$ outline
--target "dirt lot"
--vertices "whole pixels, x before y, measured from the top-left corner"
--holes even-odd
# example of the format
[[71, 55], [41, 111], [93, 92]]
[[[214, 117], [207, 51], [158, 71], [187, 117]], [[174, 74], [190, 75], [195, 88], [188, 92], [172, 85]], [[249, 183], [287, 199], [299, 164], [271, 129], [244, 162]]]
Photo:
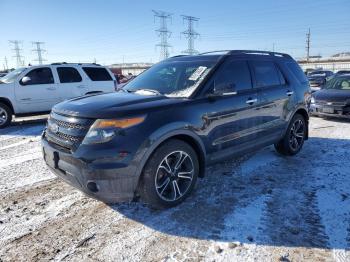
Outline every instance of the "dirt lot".
[[41, 157], [40, 134], [44, 125], [43, 121], [25, 121], [0, 132], [0, 261], [35, 261], [39, 260], [82, 261], [235, 261], [350, 261], [350, 123], [312, 117], [310, 137], [301, 153], [295, 157], [281, 157], [270, 147], [240, 158], [208, 168], [206, 178], [200, 180], [194, 193], [185, 203], [173, 209], [164, 211], [153, 211], [139, 203], [122, 204], [110, 206], [86, 197], [81, 193], [57, 179], [47, 169]]

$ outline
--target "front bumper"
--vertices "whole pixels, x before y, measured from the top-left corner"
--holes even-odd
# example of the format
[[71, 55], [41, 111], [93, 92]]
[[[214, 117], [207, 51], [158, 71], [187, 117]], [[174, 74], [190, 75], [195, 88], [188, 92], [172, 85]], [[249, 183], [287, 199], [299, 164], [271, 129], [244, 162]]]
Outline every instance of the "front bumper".
[[107, 203], [126, 202], [131, 201], [134, 197], [134, 193], [136, 189], [138, 181], [138, 177], [130, 166], [125, 166], [125, 164], [111, 163], [96, 164], [96, 163], [87, 162], [74, 156], [74, 154], [64, 152], [59, 150], [52, 145], [44, 138], [42, 138], [42, 147], [44, 159], [47, 165], [54, 174], [72, 186], [80, 190], [89, 196]]
[[313, 115], [318, 116], [333, 117], [346, 119], [350, 119], [350, 109], [349, 107], [339, 106], [333, 106], [329, 105], [325, 106], [325, 105], [312, 104], [310, 108], [310, 114]]

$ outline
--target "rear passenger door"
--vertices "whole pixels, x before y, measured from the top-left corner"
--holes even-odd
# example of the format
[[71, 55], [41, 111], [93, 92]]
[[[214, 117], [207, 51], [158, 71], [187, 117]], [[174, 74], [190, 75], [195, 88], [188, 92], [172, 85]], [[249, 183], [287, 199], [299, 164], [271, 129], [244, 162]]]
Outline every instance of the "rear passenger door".
[[89, 80], [88, 83], [89, 92], [111, 92], [115, 91], [114, 82], [114, 80], [112, 76], [107, 69], [103, 67], [98, 67], [86, 66], [82, 68], [84, 72], [87, 76]]
[[88, 89], [87, 85], [85, 84], [84, 83], [83, 79], [79, 72], [76, 68], [68, 66], [60, 66], [56, 68], [58, 76], [59, 81], [60, 83], [58, 87], [60, 93], [61, 101], [76, 97], [83, 95], [85, 95]]
[[252, 60], [254, 61], [249, 61], [253, 75], [254, 88], [258, 91], [258, 96], [259, 104], [258, 102], [259, 116], [259, 129], [258, 135], [260, 139], [278, 139], [286, 127], [290, 101], [294, 98], [294, 93], [291, 87], [289, 87], [284, 77], [276, 63], [272, 60]]

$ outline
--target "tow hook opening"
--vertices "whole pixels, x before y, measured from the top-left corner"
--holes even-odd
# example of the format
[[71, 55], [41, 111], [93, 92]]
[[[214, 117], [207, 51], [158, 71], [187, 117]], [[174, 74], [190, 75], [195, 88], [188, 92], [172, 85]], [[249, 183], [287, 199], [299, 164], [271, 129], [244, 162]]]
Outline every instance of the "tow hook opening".
[[99, 190], [98, 186], [95, 182], [91, 181], [87, 183], [87, 186], [88, 190], [89, 190], [93, 193], [97, 193]]

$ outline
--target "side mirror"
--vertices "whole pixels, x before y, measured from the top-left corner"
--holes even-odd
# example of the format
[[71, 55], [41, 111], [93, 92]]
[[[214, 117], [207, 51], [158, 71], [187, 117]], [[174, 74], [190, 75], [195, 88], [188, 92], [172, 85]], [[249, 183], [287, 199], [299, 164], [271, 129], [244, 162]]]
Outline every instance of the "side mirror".
[[23, 77], [21, 80], [21, 84], [26, 85], [30, 83], [31, 82], [31, 78], [27, 76]]

